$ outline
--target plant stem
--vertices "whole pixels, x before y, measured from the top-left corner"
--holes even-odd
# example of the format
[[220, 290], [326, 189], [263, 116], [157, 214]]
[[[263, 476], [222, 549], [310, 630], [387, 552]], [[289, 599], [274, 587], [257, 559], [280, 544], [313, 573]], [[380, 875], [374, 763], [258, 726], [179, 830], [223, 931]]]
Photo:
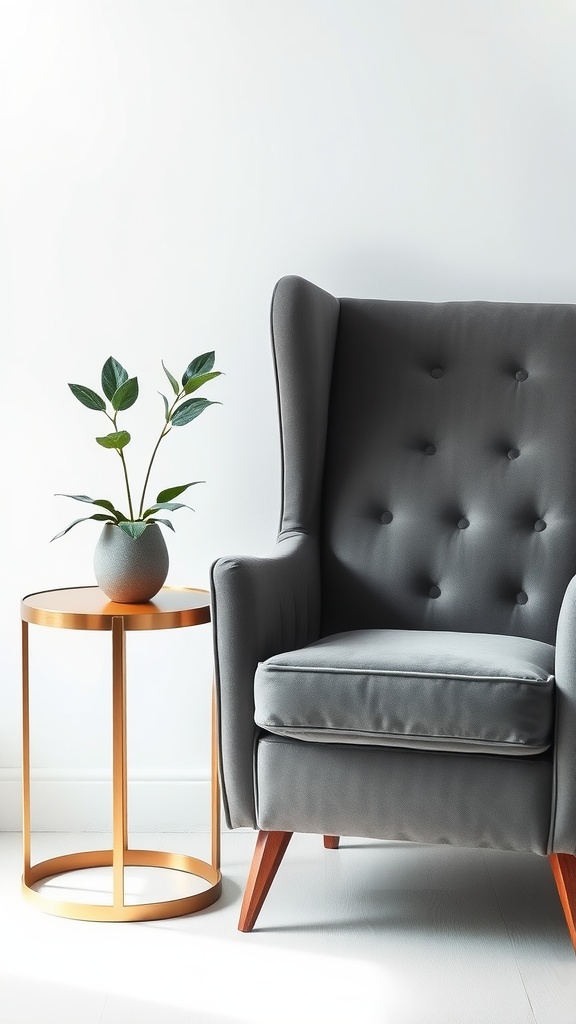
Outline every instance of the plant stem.
[[[122, 449], [117, 450], [121, 460], [125, 482], [129, 511], [129, 516], [131, 521], [134, 521], [134, 515], [129, 482], [126, 460]], [[110, 419], [114, 427], [114, 430], [117, 431], [117, 412], [112, 416], [106, 411], [106, 416]]]
[[145, 495], [152, 467], [154, 461], [159, 447], [162, 440], [171, 431], [170, 422], [170, 418], [175, 407], [184, 394], [183, 389], [176, 397], [168, 413], [167, 420], [162, 430], [154, 448], [148, 467], [145, 478], [140, 503], [138, 516], [141, 518], [144, 510]]
[[134, 522], [134, 516], [129, 483], [127, 468], [125, 458], [122, 450], [120, 450], [118, 454], [119, 454], [121, 459], [124, 475], [126, 487], [129, 510], [130, 520]]
[[144, 508], [145, 495], [153, 463], [160, 444], [163, 439], [169, 431], [166, 428], [167, 424], [163, 429], [154, 448], [148, 467], [145, 478], [140, 503], [139, 512], [139, 516], [141, 519]]

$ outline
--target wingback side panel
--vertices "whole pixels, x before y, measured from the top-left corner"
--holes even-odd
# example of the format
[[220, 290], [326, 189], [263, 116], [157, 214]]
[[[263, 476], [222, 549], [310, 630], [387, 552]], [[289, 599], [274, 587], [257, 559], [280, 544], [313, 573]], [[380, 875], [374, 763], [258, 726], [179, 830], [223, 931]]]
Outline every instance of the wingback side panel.
[[271, 326], [277, 381], [283, 463], [282, 519], [278, 542], [269, 558], [221, 557], [212, 565], [211, 588], [216, 684], [220, 738], [221, 777], [225, 815], [229, 827], [255, 826], [253, 755], [255, 738], [253, 680], [258, 663], [274, 654], [304, 646], [319, 638], [320, 588], [318, 528], [332, 362], [339, 314], [339, 300], [302, 278], [287, 275], [278, 282], [272, 299]]
[[334, 348], [339, 314], [339, 300], [323, 290], [298, 276], [286, 276], [279, 281], [274, 292], [271, 310], [271, 327], [277, 382], [282, 451], [283, 491], [280, 535], [295, 531], [318, 534], [322, 478], [324, 465], [328, 407]]
[[574, 306], [475, 302], [463, 303], [423, 303], [341, 298], [330, 402], [322, 519], [322, 633], [373, 627], [422, 628], [515, 634], [553, 643], [561, 601], [568, 583], [576, 571], [576, 310]]

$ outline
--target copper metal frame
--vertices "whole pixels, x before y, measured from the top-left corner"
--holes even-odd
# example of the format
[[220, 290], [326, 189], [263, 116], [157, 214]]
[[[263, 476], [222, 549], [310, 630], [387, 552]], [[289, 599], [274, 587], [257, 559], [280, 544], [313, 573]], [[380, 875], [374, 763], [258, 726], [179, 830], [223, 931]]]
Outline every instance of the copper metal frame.
[[[22, 888], [26, 898], [45, 912], [58, 916], [91, 921], [139, 921], [175, 917], [204, 909], [219, 899], [222, 886], [220, 867], [220, 799], [218, 775], [218, 745], [216, 701], [213, 694], [212, 711], [211, 807], [211, 863], [185, 855], [158, 851], [129, 849], [128, 843], [126, 727], [126, 631], [171, 628], [210, 622], [210, 609], [207, 591], [164, 587], [153, 601], [140, 605], [123, 605], [110, 602], [96, 586], [49, 591], [27, 595], [21, 602], [22, 636], [23, 734], [23, 865]], [[29, 698], [29, 623], [60, 628], [110, 631], [112, 635], [113, 744], [112, 771], [113, 803], [112, 849], [68, 854], [31, 865], [30, 703]], [[198, 894], [151, 903], [125, 904], [124, 871], [126, 866], [163, 867], [190, 873], [210, 883], [208, 888]], [[113, 902], [103, 905], [49, 899], [33, 887], [54, 874], [109, 865], [113, 870]]]

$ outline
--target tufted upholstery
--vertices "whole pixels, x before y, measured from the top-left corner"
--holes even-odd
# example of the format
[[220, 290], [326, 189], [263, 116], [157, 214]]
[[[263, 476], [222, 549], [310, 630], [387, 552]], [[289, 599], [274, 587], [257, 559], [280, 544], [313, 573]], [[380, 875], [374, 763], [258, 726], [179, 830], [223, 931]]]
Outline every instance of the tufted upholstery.
[[277, 379], [282, 452], [282, 513], [276, 548], [268, 558], [223, 557], [212, 566], [212, 599], [224, 801], [228, 824], [281, 833], [298, 831], [568, 854], [576, 850], [576, 306], [475, 302], [427, 303], [334, 297], [298, 276], [279, 281], [272, 302], [272, 338]]
[[554, 643], [559, 610], [567, 584], [576, 571], [576, 311], [571, 306], [488, 303], [414, 303], [347, 299], [341, 301], [329, 411], [322, 527], [323, 632], [382, 626], [515, 634]]

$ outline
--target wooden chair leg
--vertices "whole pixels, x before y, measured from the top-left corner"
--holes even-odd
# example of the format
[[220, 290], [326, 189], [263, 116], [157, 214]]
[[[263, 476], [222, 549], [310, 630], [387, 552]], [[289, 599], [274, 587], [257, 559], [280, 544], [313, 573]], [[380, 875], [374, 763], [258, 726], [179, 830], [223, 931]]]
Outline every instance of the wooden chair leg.
[[270, 832], [260, 831], [258, 836], [243, 900], [238, 927], [241, 932], [251, 932], [276, 874], [293, 833], [277, 831]]
[[324, 847], [327, 849], [338, 849], [339, 846], [340, 836], [324, 835]]
[[576, 952], [576, 856], [569, 854], [549, 854], [550, 862], [573, 946]]

